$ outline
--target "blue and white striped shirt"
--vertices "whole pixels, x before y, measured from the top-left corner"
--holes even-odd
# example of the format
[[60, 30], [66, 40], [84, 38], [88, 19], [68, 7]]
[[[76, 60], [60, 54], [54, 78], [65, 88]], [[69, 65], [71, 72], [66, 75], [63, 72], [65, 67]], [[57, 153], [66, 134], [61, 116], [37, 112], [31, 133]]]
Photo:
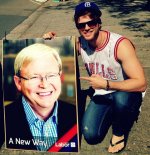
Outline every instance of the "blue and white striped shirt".
[[58, 102], [57, 100], [52, 114], [48, 119], [46, 122], [43, 120], [38, 118], [37, 116], [29, 104], [24, 97], [22, 97], [22, 101], [27, 120], [32, 134], [34, 138], [35, 139], [32, 139], [33, 144], [37, 147], [37, 150], [46, 151], [56, 142], [58, 138], [57, 129], [58, 118], [57, 117], [58, 106]]

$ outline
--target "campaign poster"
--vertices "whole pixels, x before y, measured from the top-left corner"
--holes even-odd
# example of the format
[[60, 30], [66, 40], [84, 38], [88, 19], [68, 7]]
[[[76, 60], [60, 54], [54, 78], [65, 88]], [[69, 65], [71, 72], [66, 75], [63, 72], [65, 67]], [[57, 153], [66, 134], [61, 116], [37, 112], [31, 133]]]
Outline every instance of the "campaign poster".
[[64, 37], [57, 37], [51, 40], [45, 40], [41, 38], [13, 40], [3, 40], [3, 76], [4, 104], [5, 116], [6, 148], [11, 149], [33, 150], [51, 152], [78, 152], [78, 134], [77, 111], [76, 79], [76, 71], [74, 47], [74, 37], [70, 36]]

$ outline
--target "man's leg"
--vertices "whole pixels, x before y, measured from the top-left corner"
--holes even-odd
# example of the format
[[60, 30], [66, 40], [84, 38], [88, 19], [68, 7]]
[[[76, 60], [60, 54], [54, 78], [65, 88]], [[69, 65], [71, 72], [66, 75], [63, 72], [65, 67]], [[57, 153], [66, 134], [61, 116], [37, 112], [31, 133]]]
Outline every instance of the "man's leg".
[[82, 122], [82, 132], [86, 141], [90, 144], [96, 144], [101, 142], [104, 138], [107, 133], [110, 126], [112, 122], [111, 119], [111, 104], [109, 103], [110, 101], [102, 96], [96, 96], [92, 98], [84, 114]]
[[121, 92], [117, 92], [113, 94], [113, 123], [112, 121], [113, 132], [115, 135], [120, 136], [124, 134], [125, 133], [130, 131], [134, 123], [138, 118], [139, 113], [139, 109], [141, 105], [142, 101], [142, 95], [141, 93], [137, 93]]
[[112, 144], [114, 144], [123, 139], [125, 139], [125, 141], [122, 142], [114, 146], [113, 145], [109, 147], [108, 151], [111, 152], [116, 152], [120, 150], [125, 147], [126, 143], [126, 135], [128, 135], [134, 123], [138, 118], [139, 113], [139, 109], [141, 105], [142, 101], [142, 94], [140, 93], [121, 92], [120, 92], [116, 92], [112, 94], [113, 96], [113, 104], [112, 106], [113, 110], [113, 114], [112, 127], [113, 131]]

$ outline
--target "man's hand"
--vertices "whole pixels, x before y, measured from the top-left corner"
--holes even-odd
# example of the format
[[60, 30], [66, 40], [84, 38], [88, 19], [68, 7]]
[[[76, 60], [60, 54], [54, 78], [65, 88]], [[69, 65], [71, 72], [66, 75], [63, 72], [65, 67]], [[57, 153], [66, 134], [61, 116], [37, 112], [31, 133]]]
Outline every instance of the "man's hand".
[[56, 38], [56, 33], [55, 32], [51, 32], [51, 31], [43, 35], [44, 40], [45, 39], [49, 39], [50, 40], [54, 38], [55, 36]]
[[105, 89], [107, 84], [106, 80], [101, 77], [102, 76], [95, 74], [93, 74], [89, 77], [80, 77], [81, 80], [85, 80], [88, 81], [90, 86], [94, 89]]

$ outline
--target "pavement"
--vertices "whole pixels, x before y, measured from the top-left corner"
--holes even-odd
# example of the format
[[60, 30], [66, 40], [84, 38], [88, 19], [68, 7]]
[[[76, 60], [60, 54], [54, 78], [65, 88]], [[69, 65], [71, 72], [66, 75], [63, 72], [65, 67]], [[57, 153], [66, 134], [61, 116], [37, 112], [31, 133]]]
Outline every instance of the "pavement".
[[[138, 122], [133, 127], [128, 140], [127, 146], [125, 150], [118, 154], [125, 155], [146, 155], [150, 154], [150, 117], [150, 91], [149, 87], [150, 81], [149, 79], [150, 75], [150, 60], [149, 62], [150, 55], [149, 51], [150, 47], [150, 38], [149, 40], [150, 33], [149, 12], [145, 8], [145, 2], [141, 2], [140, 0], [133, 1], [127, 0], [122, 1], [113, 3], [114, 1], [94, 0], [99, 5], [102, 11], [103, 16], [102, 17], [102, 29], [104, 29], [121, 34], [132, 40], [136, 47], [137, 54], [144, 68], [144, 69], [148, 84], [147, 92], [143, 101], [142, 110]], [[79, 36], [78, 32], [75, 27], [73, 19], [74, 8], [79, 1], [80, 0], [70, 0], [63, 2], [55, 2], [50, 0], [43, 4], [24, 21], [19, 25], [12, 30], [6, 37], [8, 39], [36, 38], [42, 37], [45, 32], [52, 31], [57, 32], [57, 36], [67, 36], [72, 35]], [[110, 153], [107, 153], [107, 149], [111, 136], [111, 128], [109, 133], [101, 144], [95, 145], [89, 145], [82, 139], [81, 147], [79, 153], [63, 153], [66, 155], [73, 155], [77, 154], [82, 155], [110, 155]], [[50, 154], [46, 152], [38, 152], [22, 150], [7, 150], [4, 145], [0, 151], [0, 155], [5, 155], [3, 154], [12, 155], [47, 155]], [[49, 153], [54, 155], [53, 154], [57, 155], [58, 153]]]

